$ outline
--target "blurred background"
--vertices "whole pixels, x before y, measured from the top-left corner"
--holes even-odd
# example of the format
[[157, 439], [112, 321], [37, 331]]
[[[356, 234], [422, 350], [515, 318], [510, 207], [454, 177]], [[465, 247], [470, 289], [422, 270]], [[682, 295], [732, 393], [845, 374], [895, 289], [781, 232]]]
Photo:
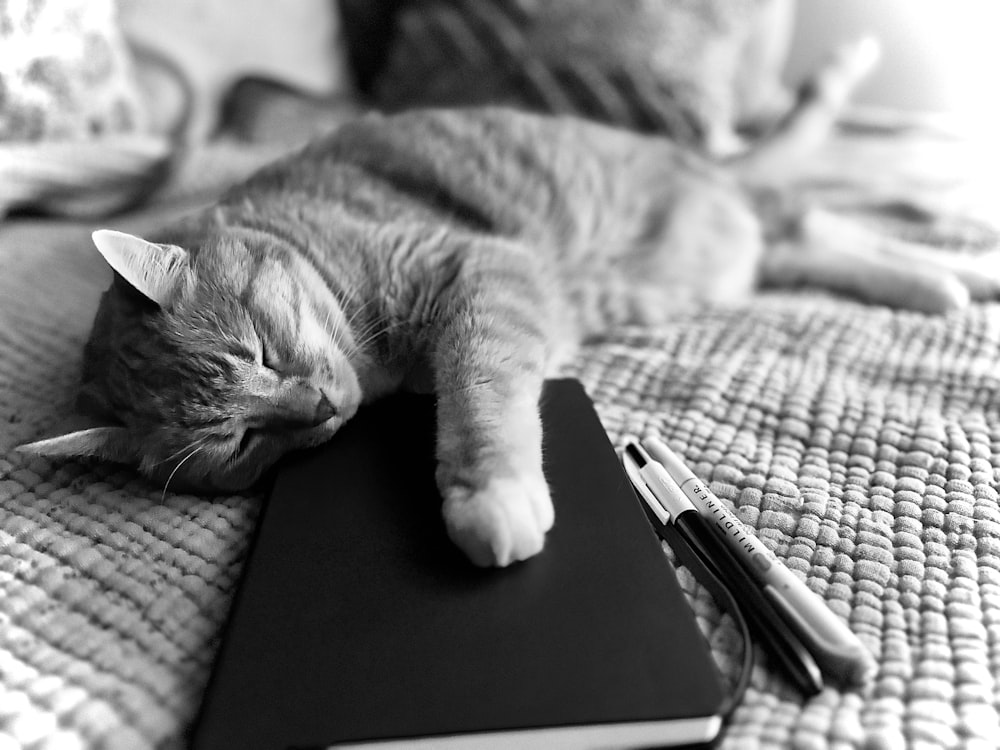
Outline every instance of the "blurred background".
[[[734, 126], [751, 139], [774, 123], [790, 100], [777, 82], [793, 87], [818, 68], [836, 45], [869, 34], [881, 41], [881, 63], [852, 98], [860, 116], [897, 132], [932, 113], [934, 127], [976, 138], [966, 143], [963, 171], [985, 171], [999, 161], [1000, 100], [993, 94], [993, 73], [1000, 68], [1000, 3], [989, 0], [621, 0], [340, 0], [213, 0], [26, 0], [0, 4], [0, 216], [17, 209], [90, 216], [133, 204], [157, 190], [178, 165], [199, 173], [174, 180], [186, 186], [230, 181], [273, 156], [372, 107], [392, 111], [416, 106], [506, 104], [547, 112], [572, 113], [668, 137], [715, 154], [730, 153], [744, 144], [733, 137]], [[226, 154], [226, 169], [212, 159], [226, 143], [221, 134], [242, 145], [239, 158]], [[937, 158], [924, 146], [919, 160]], [[898, 164], [916, 160], [908, 153]]]
[[871, 32], [880, 38], [883, 54], [879, 67], [857, 92], [854, 101], [864, 104], [943, 113], [975, 129], [996, 128], [1000, 117], [1000, 99], [995, 95], [996, 75], [1000, 68], [1000, 3], [988, 0], [799, 0], [786, 70], [786, 79], [790, 84], [799, 81], [821, 61], [831, 42]]

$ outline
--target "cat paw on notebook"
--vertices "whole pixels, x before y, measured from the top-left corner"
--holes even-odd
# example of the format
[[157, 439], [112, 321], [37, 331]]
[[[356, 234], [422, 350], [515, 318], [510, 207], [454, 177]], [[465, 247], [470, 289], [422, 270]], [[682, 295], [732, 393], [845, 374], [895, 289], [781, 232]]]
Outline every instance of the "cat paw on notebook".
[[554, 512], [547, 485], [541, 472], [489, 478], [480, 486], [473, 488], [457, 484], [444, 489], [443, 515], [449, 537], [477, 566], [503, 566], [535, 556], [543, 548], [546, 532], [553, 526]]

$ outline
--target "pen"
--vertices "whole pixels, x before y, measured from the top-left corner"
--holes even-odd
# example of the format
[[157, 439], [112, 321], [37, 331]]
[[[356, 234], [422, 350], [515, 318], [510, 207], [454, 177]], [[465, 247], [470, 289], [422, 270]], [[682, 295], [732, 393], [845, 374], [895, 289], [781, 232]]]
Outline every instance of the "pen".
[[[822, 676], [815, 661], [796, 636], [774, 610], [759, 586], [733, 555], [729, 548], [711, 528], [699, 511], [685, 496], [663, 467], [654, 461], [645, 450], [634, 442], [628, 442], [625, 449], [625, 458], [634, 463], [640, 478], [663, 512], [656, 514], [658, 518], [667, 518], [685, 542], [727, 587], [740, 606], [756, 637], [772, 659], [781, 666], [797, 687], [807, 695], [814, 695], [822, 689]], [[646, 495], [642, 495], [645, 502], [649, 502]]]
[[709, 490], [665, 443], [654, 437], [641, 441], [651, 456], [660, 462], [685, 495], [701, 513], [753, 576], [790, 627], [794, 630], [824, 671], [841, 681], [858, 684], [869, 679], [876, 668], [875, 660], [850, 628], [802, 580], [798, 578]]

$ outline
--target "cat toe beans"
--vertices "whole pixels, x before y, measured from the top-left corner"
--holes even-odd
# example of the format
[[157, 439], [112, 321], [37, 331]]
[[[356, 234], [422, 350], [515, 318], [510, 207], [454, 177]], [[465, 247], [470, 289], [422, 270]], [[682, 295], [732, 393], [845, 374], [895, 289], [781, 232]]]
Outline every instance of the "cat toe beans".
[[540, 478], [493, 478], [480, 488], [454, 487], [444, 491], [443, 514], [449, 537], [475, 564], [484, 567], [496, 566], [501, 567], [532, 557], [543, 549], [545, 534], [553, 525], [554, 513], [547, 486]]

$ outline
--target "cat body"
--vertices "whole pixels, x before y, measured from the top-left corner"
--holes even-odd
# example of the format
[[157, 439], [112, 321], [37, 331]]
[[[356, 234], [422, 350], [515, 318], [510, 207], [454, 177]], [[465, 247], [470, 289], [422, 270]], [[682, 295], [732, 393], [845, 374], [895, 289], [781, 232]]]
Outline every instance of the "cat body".
[[[99, 247], [122, 242], [152, 258], [164, 252], [181, 259], [164, 275], [165, 261], [138, 270], [110, 259], [120, 274], [104, 297], [86, 353], [82, 399], [97, 416], [123, 423], [91, 434], [90, 453], [137, 463], [146, 474], [175, 487], [244, 488], [286, 451], [325, 440], [364, 403], [400, 388], [435, 391], [439, 405], [439, 477], [451, 536], [480, 564], [505, 563], [537, 553], [553, 515], [542, 471], [537, 404], [542, 382], [581, 339], [614, 322], [657, 319], [694, 297], [741, 294], [751, 290], [760, 243], [747, 202], [722, 170], [668, 142], [577, 120], [547, 118], [501, 109], [415, 111], [391, 117], [365, 117], [256, 174], [208, 210], [162, 231], [155, 245], [114, 233], [96, 234]], [[691, 222], [689, 212], [700, 211], [711, 221]]]
[[183, 246], [190, 237], [259, 231], [291, 245], [314, 266], [356, 327], [382, 331], [379, 346], [384, 365], [395, 361], [393, 341], [413, 342], [417, 329], [429, 325], [452, 280], [497, 256], [512, 274], [522, 262], [559, 303], [549, 315], [568, 343], [626, 321], [649, 322], [694, 301], [742, 298], [753, 286], [762, 248], [759, 228], [749, 202], [730, 173], [668, 142], [569, 118], [536, 117], [501, 108], [459, 110], [420, 110], [390, 117], [370, 116], [349, 124], [290, 158], [264, 169], [199, 218], [191, 228], [164, 235], [164, 240]]
[[750, 292], [761, 274], [787, 282], [812, 282], [923, 309], [943, 309], [998, 290], [997, 275], [985, 276], [969, 264], [952, 269], [923, 254], [917, 263], [899, 262], [909, 249], [852, 226], [847, 233], [852, 251], [841, 253], [835, 239], [846, 227], [822, 211], [799, 214], [788, 237], [765, 252], [764, 236], [774, 232], [753, 209], [754, 183], [831, 119], [859, 67], [849, 56], [818, 82], [777, 136], [738, 160], [719, 165], [666, 141], [571, 118], [552, 118], [502, 109], [426, 110], [362, 118], [263, 170], [222, 197], [216, 206], [164, 229], [154, 242], [107, 230], [94, 233], [95, 243], [117, 275], [103, 298], [86, 351], [81, 403], [99, 425], [23, 446], [33, 453], [95, 457], [134, 464], [166, 487], [232, 491], [248, 487], [285, 452], [325, 441], [365, 403], [401, 388], [434, 391], [437, 401], [437, 477], [448, 535], [478, 565], [505, 565], [537, 554], [554, 519], [543, 471], [538, 403], [543, 379], [586, 337], [618, 322], [664, 323], [682, 305], [736, 300]]

